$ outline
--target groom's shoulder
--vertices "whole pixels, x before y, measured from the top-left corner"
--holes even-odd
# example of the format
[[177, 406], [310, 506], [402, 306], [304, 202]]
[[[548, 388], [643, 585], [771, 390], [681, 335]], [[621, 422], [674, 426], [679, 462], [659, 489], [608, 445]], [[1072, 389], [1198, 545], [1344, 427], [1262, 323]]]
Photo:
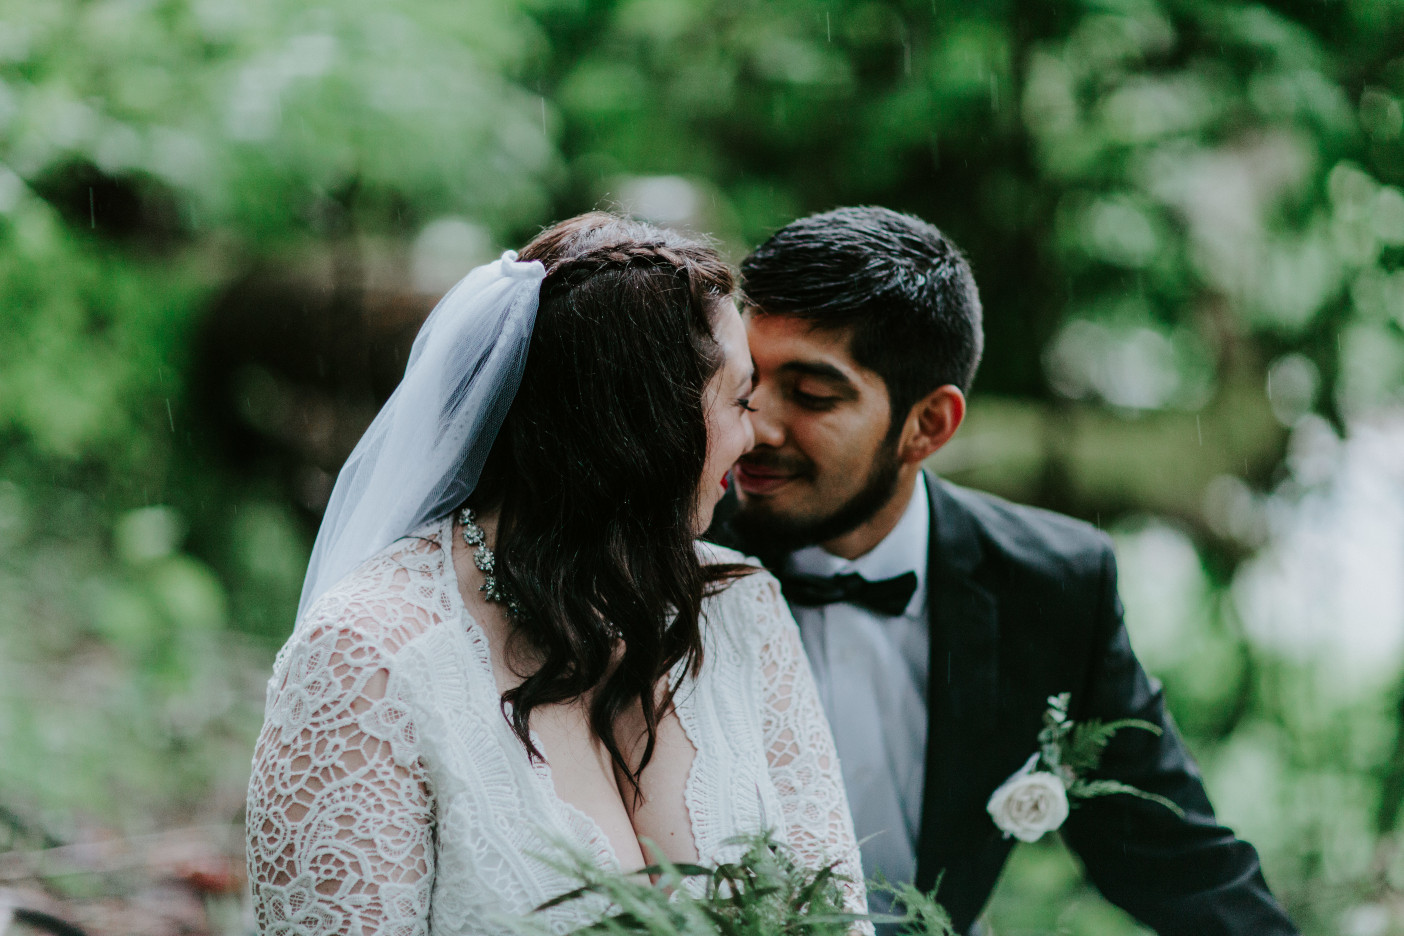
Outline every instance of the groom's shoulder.
[[[970, 535], [956, 538], [954, 543], [973, 543], [977, 555], [963, 559], [968, 573], [988, 591], [1000, 607], [1000, 620], [1031, 647], [1050, 653], [1049, 660], [1081, 660], [1096, 627], [1105, 619], [1100, 610], [1106, 607], [1107, 588], [1116, 586], [1110, 539], [1099, 528], [1075, 518], [1044, 509], [1014, 503], [997, 496], [937, 481], [940, 488], [936, 496], [936, 524], [965, 524]], [[960, 568], [962, 558], [937, 559]], [[943, 507], [949, 516], [940, 516]]]
[[1012, 502], [996, 495], [964, 487], [936, 478], [931, 478], [936, 492], [938, 520], [942, 505], [964, 513], [969, 522], [973, 522], [986, 553], [1016, 566], [1057, 576], [1100, 572], [1111, 551], [1111, 539], [1099, 528], [1087, 522], [1047, 509]]

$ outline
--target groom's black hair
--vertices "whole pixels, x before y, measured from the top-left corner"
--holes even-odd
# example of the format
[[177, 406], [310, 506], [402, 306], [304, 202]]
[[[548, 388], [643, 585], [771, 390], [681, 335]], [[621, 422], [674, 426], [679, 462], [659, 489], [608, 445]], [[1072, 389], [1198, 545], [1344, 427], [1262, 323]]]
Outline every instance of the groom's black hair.
[[884, 379], [890, 398], [894, 424], [899, 426], [912, 405], [935, 388], [950, 384], [968, 393], [983, 350], [982, 309], [972, 271], [963, 253], [937, 228], [919, 218], [880, 207], [844, 207], [796, 220], [778, 231], [741, 262], [741, 289], [752, 314], [794, 316], [825, 330], [851, 330], [850, 352], [856, 362]]

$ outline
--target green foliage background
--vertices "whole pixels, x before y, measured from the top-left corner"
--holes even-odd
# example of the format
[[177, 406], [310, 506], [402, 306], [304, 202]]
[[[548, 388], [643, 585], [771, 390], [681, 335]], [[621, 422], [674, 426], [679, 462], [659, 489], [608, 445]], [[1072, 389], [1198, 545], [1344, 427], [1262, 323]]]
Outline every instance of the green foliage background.
[[[1324, 659], [1285, 653], [1247, 627], [1235, 582], [1275, 544], [1273, 519], [1332, 485], [1307, 456], [1398, 413], [1404, 376], [1404, 4], [1396, 0], [965, 0], [617, 0], [283, 3], [266, 0], [0, 0], [0, 817], [15, 817], [0, 837], [73, 839], [95, 824], [130, 832], [238, 815], [267, 665], [290, 621], [315, 520], [273, 461], [229, 459], [200, 418], [197, 337], [213, 303], [250, 270], [313, 250], [376, 243], [400, 257], [432, 221], [463, 218], [501, 250], [555, 219], [625, 198], [635, 180], [679, 176], [696, 201], [686, 221], [716, 234], [734, 259], [793, 216], [842, 204], [874, 203], [915, 212], [943, 226], [971, 255], [986, 303], [988, 346], [968, 426], [935, 466], [954, 479], [1095, 520], [1120, 536], [1132, 634], [1161, 678], [1226, 819], [1261, 847], [1270, 880], [1308, 933], [1404, 933], [1397, 823], [1404, 780], [1396, 659], [1366, 681], [1345, 678]], [[1052, 846], [1020, 849], [991, 910], [992, 932], [1131, 933], [1135, 927], [1088, 892], [1068, 857]]]

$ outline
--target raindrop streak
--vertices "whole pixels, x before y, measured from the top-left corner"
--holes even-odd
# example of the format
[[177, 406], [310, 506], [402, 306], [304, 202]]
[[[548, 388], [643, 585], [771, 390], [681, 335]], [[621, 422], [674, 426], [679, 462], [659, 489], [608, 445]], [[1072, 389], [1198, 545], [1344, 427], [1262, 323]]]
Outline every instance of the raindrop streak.
[[1266, 394], [1268, 399], [1272, 401], [1272, 386], [1271, 371], [1268, 371], [1266, 378]]
[[170, 400], [171, 399], [167, 398], [165, 400], [168, 417], [168, 421], [170, 426], [170, 430], [174, 433], [174, 426], [173, 415]]
[[546, 103], [543, 95], [540, 100], [541, 104], [541, 113], [543, 132], [543, 137], [548, 137]]
[[94, 189], [90, 186], [89, 190], [90, 212], [90, 225], [91, 229], [95, 229], [96, 225], [95, 216], [95, 200]]
[[1199, 444], [1202, 448], [1203, 442], [1201, 420], [1200, 416], [1196, 413], [1196, 427]]
[[825, 15], [826, 23], [826, 38], [828, 42], [832, 42], [830, 14], [827, 10]]
[[904, 40], [903, 43], [904, 65], [904, 71], [906, 75], [910, 76], [912, 72], [912, 51], [910, 41]]

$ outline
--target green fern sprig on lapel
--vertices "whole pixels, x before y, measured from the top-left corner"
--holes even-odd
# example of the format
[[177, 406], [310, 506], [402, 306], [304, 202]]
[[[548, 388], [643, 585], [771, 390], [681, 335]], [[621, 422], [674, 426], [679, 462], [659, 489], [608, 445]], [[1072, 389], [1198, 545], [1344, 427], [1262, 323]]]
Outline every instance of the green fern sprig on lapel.
[[1062, 826], [1071, 808], [1088, 799], [1117, 794], [1131, 795], [1163, 806], [1179, 816], [1184, 814], [1180, 806], [1164, 796], [1142, 790], [1130, 784], [1110, 779], [1086, 779], [1099, 768], [1107, 746], [1119, 731], [1129, 728], [1148, 731], [1159, 737], [1162, 728], [1142, 719], [1121, 719], [1109, 722], [1093, 719], [1077, 721], [1070, 716], [1071, 693], [1050, 696], [1037, 737], [1038, 751], [991, 795], [986, 808], [996, 826], [1007, 835], [1031, 842]]

